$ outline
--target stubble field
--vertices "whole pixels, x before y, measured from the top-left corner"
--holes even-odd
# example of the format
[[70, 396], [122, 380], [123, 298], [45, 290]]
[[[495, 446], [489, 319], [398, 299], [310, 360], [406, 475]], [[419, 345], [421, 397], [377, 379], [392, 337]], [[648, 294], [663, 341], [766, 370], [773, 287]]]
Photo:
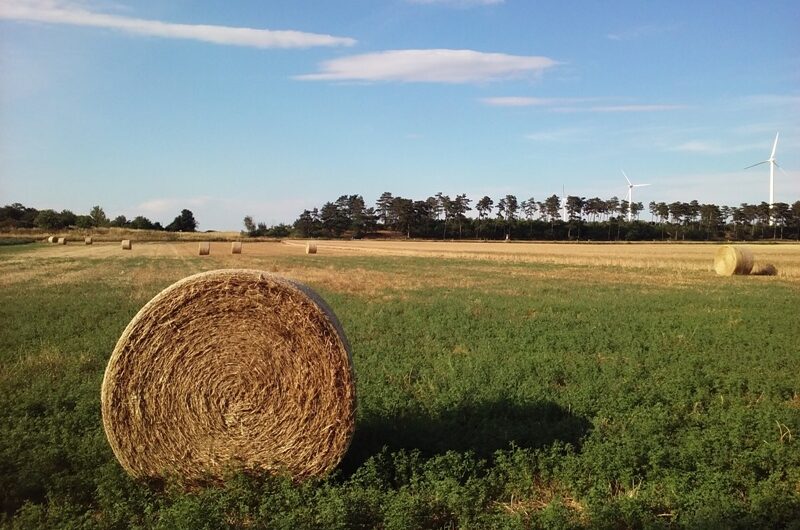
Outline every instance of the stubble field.
[[[197, 242], [134, 243], [133, 251], [121, 251], [118, 244], [0, 247], [0, 495], [4, 525], [14, 527], [348, 528], [729, 527], [790, 527], [800, 519], [800, 289], [800, 245], [753, 245], [757, 263], [774, 263], [779, 275], [721, 278], [712, 274], [713, 245], [587, 245], [495, 243], [318, 242], [318, 255], [304, 255], [305, 242], [287, 243], [245, 243], [242, 256], [229, 255], [230, 243], [211, 243], [211, 256], [197, 256]], [[339, 317], [353, 347], [359, 405], [355, 439], [338, 472], [323, 480], [294, 484], [283, 478], [233, 476], [226, 485], [187, 492], [172, 484], [160, 491], [128, 479], [115, 460], [102, 431], [99, 398], [103, 369], [118, 337], [138, 309], [164, 287], [192, 273], [219, 268], [258, 268], [306, 282], [324, 296]]]

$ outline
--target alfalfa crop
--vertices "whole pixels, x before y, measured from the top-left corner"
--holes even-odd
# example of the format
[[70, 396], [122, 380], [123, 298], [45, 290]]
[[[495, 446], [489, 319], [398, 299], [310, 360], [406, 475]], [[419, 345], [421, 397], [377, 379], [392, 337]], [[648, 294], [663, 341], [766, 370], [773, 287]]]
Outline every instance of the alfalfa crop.
[[740, 246], [733, 246], [727, 245], [720, 248], [717, 252], [714, 259], [714, 268], [717, 274], [723, 276], [742, 275], [746, 275], [750, 273], [753, 267], [754, 260], [752, 254], [748, 248]]
[[101, 393], [103, 422], [110, 445], [123, 467], [136, 478], [179, 476], [189, 483], [220, 478], [231, 468], [289, 474], [297, 479], [325, 474], [337, 465], [348, 448], [353, 433], [356, 397], [348, 342], [334, 314], [323, 300], [305, 285], [257, 270], [234, 269], [205, 272], [188, 277], [163, 290], [141, 309], [121, 335], [107, 366]]

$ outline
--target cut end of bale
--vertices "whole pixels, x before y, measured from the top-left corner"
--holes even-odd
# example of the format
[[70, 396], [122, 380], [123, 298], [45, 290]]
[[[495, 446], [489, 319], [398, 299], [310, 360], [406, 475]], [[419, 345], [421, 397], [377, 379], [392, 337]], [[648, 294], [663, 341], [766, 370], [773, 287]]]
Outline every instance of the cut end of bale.
[[85, 245], [92, 245], [93, 241], [92, 237], [88, 236], [84, 238]]
[[124, 250], [131, 250], [132, 247], [131, 240], [126, 239], [121, 241], [121, 248]]
[[192, 275], [165, 289], [140, 310], [120, 337], [106, 369], [101, 396], [103, 423], [110, 445], [121, 464], [131, 475], [141, 478], [182, 477], [187, 484], [220, 479], [231, 469], [289, 474], [296, 479], [322, 475], [334, 468], [345, 454], [353, 434], [356, 399], [349, 345], [335, 316], [325, 302], [306, 286], [265, 272], [253, 270], [219, 270]]
[[59, 237], [57, 240], [57, 244], [62, 245], [66, 245], [66, 239], [63, 237]]
[[241, 254], [242, 252], [242, 243], [240, 242], [232, 242], [231, 247], [231, 254]]
[[715, 255], [714, 264], [714, 268], [717, 274], [722, 276], [743, 275], [750, 274], [753, 267], [753, 256], [748, 248], [740, 246], [733, 246], [727, 245], [720, 248]]
[[200, 242], [199, 245], [198, 249], [199, 255], [209, 255], [210, 253], [210, 243], [208, 242]]
[[55, 236], [49, 236], [47, 239], [48, 242], [51, 243], [56, 243], [58, 242], [58, 238]]
[[310, 242], [308, 242], [306, 246], [306, 254], [316, 254], [317, 252], [317, 247], [316, 243]]

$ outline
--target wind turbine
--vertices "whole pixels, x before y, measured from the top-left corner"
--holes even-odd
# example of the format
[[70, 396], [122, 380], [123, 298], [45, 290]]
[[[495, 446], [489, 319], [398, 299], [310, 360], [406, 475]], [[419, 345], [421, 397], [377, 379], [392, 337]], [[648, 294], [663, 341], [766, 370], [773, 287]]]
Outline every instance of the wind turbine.
[[770, 167], [769, 201], [770, 213], [769, 225], [773, 225], [774, 222], [772, 218], [772, 211], [774, 200], [774, 167], [780, 167], [777, 163], [775, 157], [779, 133], [777, 131], [770, 157], [768, 159], [744, 168], [745, 170], [762, 164], [769, 163]]
[[632, 210], [631, 205], [633, 204], [632, 197], [632, 190], [636, 187], [642, 187], [651, 185], [649, 184], [632, 184], [623, 170], [621, 170], [623, 175], [628, 183], [628, 194], [627, 198], [628, 204], [628, 222], [632, 221]]

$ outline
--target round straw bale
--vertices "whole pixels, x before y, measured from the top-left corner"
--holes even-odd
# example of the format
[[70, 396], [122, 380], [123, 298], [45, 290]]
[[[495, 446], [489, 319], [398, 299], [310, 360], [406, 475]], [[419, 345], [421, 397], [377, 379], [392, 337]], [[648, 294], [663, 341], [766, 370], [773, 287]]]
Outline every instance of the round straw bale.
[[62, 245], [66, 245], [66, 239], [63, 237], [59, 237], [57, 241], [57, 244]]
[[310, 242], [308, 242], [306, 246], [306, 254], [316, 254], [317, 252], [317, 247], [316, 243]]
[[756, 267], [754, 269], [752, 272], [753, 275], [766, 276], [775, 276], [778, 272], [776, 267], [772, 264], [767, 263]]
[[92, 245], [93, 241], [92, 237], [90, 236], [86, 236], [84, 240], [85, 241], [85, 245]]
[[241, 254], [242, 252], [242, 243], [238, 241], [234, 242], [232, 242], [231, 247], [231, 254]]
[[200, 242], [199, 245], [199, 255], [209, 255], [210, 253], [210, 242]]
[[741, 275], [746, 275], [750, 273], [753, 267], [753, 256], [748, 248], [740, 246], [723, 246], [717, 251], [714, 261], [714, 268], [717, 274], [722, 276]]
[[126, 240], [122, 240], [121, 247], [124, 250], [131, 250], [132, 247], [131, 240], [125, 239]]
[[56, 243], [58, 242], [58, 238], [55, 236], [49, 236], [47, 239], [48, 242], [51, 243]]
[[300, 283], [255, 270], [231, 269], [200, 273], [184, 279], [165, 289], [144, 306], [128, 325], [116, 345], [106, 369], [101, 392], [101, 406], [105, 433], [120, 464], [133, 476], [143, 478], [179, 476], [188, 484], [221, 479], [230, 468], [289, 474], [297, 479], [324, 474], [337, 465], [347, 450], [353, 433], [356, 400], [349, 344], [334, 314], [320, 297]]

